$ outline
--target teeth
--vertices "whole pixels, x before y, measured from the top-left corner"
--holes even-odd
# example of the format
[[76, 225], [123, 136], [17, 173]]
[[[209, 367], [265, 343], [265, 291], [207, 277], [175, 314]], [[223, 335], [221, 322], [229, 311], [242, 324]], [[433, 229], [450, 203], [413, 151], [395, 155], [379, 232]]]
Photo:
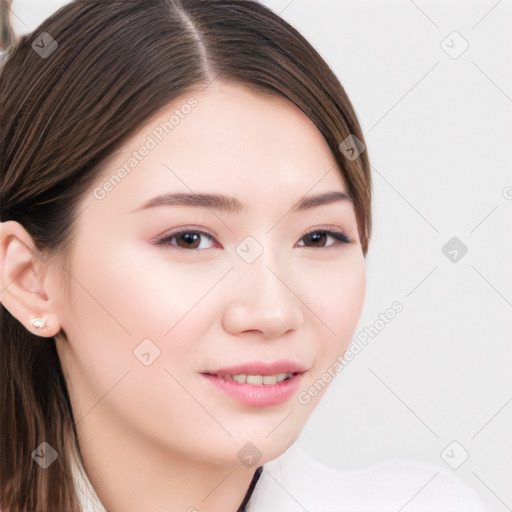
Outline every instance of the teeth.
[[256, 385], [262, 385], [263, 381], [263, 376], [249, 375], [246, 377], [246, 382], [247, 384]]
[[221, 377], [241, 383], [246, 383], [252, 385], [274, 385], [287, 379], [292, 377], [294, 373], [279, 373], [281, 374], [264, 376], [260, 375], [251, 375], [239, 374], [231, 376], [227, 375], [220, 376]]

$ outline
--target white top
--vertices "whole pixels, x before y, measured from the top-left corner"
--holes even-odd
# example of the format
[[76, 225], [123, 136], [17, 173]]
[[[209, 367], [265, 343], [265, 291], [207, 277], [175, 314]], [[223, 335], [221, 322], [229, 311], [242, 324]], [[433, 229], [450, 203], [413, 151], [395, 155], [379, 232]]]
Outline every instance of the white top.
[[[265, 464], [247, 508], [248, 512], [385, 512], [402, 510], [406, 512], [490, 512], [473, 490], [445, 468], [409, 460], [401, 459], [388, 460], [360, 470], [342, 471], [324, 465], [310, 456], [298, 445], [294, 444], [289, 450], [276, 459]], [[79, 472], [75, 472], [75, 481], [84, 512], [106, 512], [87, 477], [81, 477]]]

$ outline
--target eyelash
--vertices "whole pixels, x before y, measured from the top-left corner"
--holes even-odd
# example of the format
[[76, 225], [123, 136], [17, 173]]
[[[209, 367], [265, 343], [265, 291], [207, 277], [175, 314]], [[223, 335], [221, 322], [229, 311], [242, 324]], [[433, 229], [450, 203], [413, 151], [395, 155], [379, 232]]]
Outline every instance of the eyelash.
[[[189, 229], [181, 229], [165, 235], [156, 241], [156, 245], [170, 245], [180, 250], [191, 251], [206, 250], [204, 249], [190, 248], [192, 249], [178, 247], [170, 243], [175, 238], [185, 234], [196, 234], [204, 236], [210, 240], [215, 240], [214, 235], [206, 231], [187, 228]], [[333, 245], [344, 244], [351, 244], [353, 240], [342, 231], [338, 229], [317, 228], [310, 231], [303, 235], [299, 241], [313, 234], [324, 234], [334, 239], [338, 244], [334, 243], [326, 247], [317, 247], [320, 249], [327, 249]]]

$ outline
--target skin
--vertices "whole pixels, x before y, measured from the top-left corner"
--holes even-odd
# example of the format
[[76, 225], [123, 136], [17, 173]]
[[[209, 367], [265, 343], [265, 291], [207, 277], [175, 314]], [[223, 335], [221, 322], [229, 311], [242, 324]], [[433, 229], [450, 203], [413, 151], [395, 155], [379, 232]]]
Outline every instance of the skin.
[[[323, 392], [303, 406], [294, 396], [284, 404], [268, 407], [244, 406], [212, 387], [199, 373], [244, 362], [290, 359], [307, 367], [298, 392], [309, 389], [346, 349], [354, 333], [363, 305], [366, 282], [365, 262], [359, 239], [353, 202], [339, 201], [301, 211], [290, 211], [301, 198], [331, 191], [348, 192], [341, 173], [325, 140], [307, 116], [283, 98], [255, 93], [236, 85], [219, 82], [193, 94], [199, 104], [116, 186], [101, 200], [94, 196], [93, 189], [102, 184], [147, 140], [147, 135], [190, 97], [180, 99], [154, 117], [116, 155], [89, 194], [83, 198], [75, 239], [66, 260], [37, 260], [31, 238], [19, 223], [10, 220], [1, 225], [2, 304], [29, 329], [32, 315], [46, 315], [48, 325], [38, 334], [55, 338], [71, 398], [85, 469], [99, 497], [109, 511], [237, 510], [257, 466], [278, 457], [295, 441]], [[245, 205], [238, 213], [187, 206], [163, 206], [135, 211], [141, 204], [163, 192], [192, 192], [232, 195]], [[214, 241], [202, 236], [199, 248], [190, 249], [180, 237], [165, 245], [155, 245], [151, 241], [180, 227], [211, 231]], [[263, 247], [263, 253], [250, 265], [240, 257], [235, 248], [249, 235]], [[134, 355], [135, 348], [147, 337], [159, 348], [161, 355], [146, 367]], [[331, 226], [343, 231], [352, 240], [348, 245], [320, 234], [320, 242], [302, 238], [314, 228], [321, 232]], [[236, 454], [249, 441], [263, 454], [255, 467], [242, 465]]]

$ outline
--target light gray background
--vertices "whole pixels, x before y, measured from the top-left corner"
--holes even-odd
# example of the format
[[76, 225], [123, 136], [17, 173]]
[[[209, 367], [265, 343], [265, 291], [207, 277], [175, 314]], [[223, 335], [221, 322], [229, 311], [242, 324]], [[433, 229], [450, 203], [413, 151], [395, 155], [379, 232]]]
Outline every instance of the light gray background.
[[[368, 345], [340, 372], [310, 420], [299, 441], [306, 450], [325, 463], [342, 469], [357, 468], [388, 458], [414, 458], [445, 467], [470, 484], [496, 512], [512, 511], [512, 444], [509, 436], [512, 431], [512, 171], [512, 1], [346, 0], [342, 1], [266, 0], [267, 4], [303, 33], [329, 63], [347, 91], [362, 125], [373, 169], [374, 191], [374, 230], [369, 254], [367, 299], [356, 335], [372, 325], [396, 300], [403, 304], [403, 311], [368, 341]], [[13, 25], [19, 34], [28, 32], [66, 1], [14, 0]], [[463, 257], [459, 249], [455, 263], [440, 249], [455, 236], [469, 249]], [[470, 457], [457, 469], [449, 468], [461, 461], [466, 451]]]

